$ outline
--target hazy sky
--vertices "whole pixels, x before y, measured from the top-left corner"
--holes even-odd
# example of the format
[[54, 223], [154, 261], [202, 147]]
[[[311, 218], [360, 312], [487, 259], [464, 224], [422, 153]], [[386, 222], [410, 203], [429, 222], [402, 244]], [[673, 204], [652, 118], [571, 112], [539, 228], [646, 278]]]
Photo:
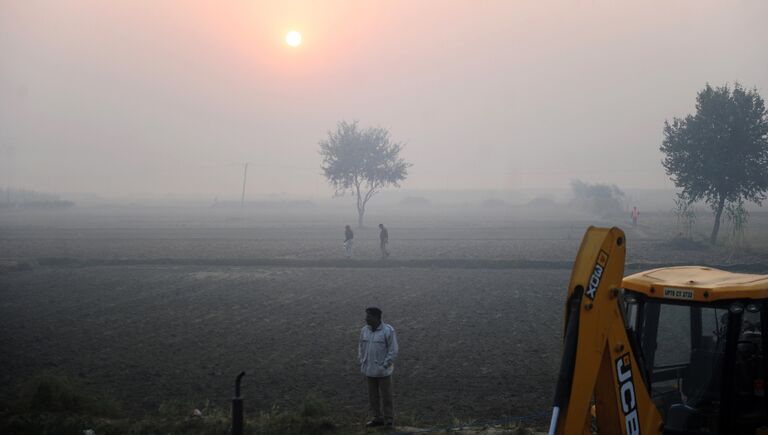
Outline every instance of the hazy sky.
[[[0, 0], [0, 184], [57, 192], [91, 192], [107, 196], [176, 194], [239, 200], [243, 162], [249, 162], [248, 189], [251, 194], [285, 193], [292, 196], [329, 197], [331, 192], [320, 175], [318, 143], [339, 120], [359, 120], [361, 124], [389, 128], [394, 138], [407, 143], [403, 156], [413, 164], [405, 189], [510, 189], [534, 187], [566, 187], [571, 179], [617, 184], [621, 187], [671, 187], [659, 162], [663, 120], [693, 112], [695, 94], [707, 82], [717, 85], [736, 80], [768, 97], [768, 0], [646, 0], [366, 1], [136, 0], [110, 1]], [[304, 43], [296, 49], [286, 45], [283, 38], [289, 29], [302, 32]]]

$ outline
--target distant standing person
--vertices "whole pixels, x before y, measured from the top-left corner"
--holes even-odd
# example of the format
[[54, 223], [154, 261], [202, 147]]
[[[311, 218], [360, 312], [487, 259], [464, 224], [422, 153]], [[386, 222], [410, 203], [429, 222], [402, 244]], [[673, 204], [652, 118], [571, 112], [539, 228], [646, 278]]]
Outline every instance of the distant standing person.
[[638, 211], [636, 206], [634, 206], [632, 211], [631, 213], [632, 223], [633, 227], [637, 227], [637, 224], [639, 216], [639, 211]]
[[383, 224], [379, 224], [380, 232], [380, 246], [382, 258], [387, 258], [390, 254], [387, 249], [388, 239], [388, 230]]
[[348, 259], [352, 257], [353, 249], [353, 242], [354, 234], [350, 226], [346, 224], [345, 229], [345, 236], [344, 245], [346, 256]]
[[382, 322], [382, 310], [376, 307], [370, 307], [365, 310], [366, 314], [366, 324], [361, 331], [358, 349], [358, 357], [362, 373], [367, 379], [370, 409], [373, 419], [366, 423], [366, 427], [385, 426], [394, 427], [394, 415], [392, 381], [392, 375], [394, 368], [394, 361], [398, 353], [398, 344], [394, 328], [390, 325]]

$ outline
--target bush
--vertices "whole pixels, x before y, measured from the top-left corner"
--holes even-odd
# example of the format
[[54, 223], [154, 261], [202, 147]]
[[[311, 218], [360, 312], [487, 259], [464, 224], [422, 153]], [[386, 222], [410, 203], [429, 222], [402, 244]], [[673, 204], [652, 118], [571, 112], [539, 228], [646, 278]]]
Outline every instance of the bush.
[[86, 391], [67, 377], [46, 373], [34, 377], [21, 385], [17, 401], [12, 405], [12, 409], [20, 413], [28, 412], [51, 413], [66, 413], [105, 417], [117, 417], [120, 413], [120, 408], [116, 401], [96, 395]]
[[[0, 434], [7, 435], [81, 435], [85, 429], [91, 429], [97, 434], [113, 434], [152, 435], [181, 434], [193, 435], [224, 434], [231, 432], [231, 408], [210, 407], [208, 401], [201, 407], [180, 399], [163, 402], [153, 414], [136, 419], [118, 418], [120, 413], [118, 404], [113, 400], [92, 394], [67, 377], [51, 374], [41, 374], [19, 385], [17, 398], [0, 404]], [[245, 434], [298, 435], [302, 434], [317, 435], [334, 432], [337, 427], [329, 416], [328, 405], [320, 398], [310, 393], [296, 410], [285, 411], [275, 406], [268, 411], [245, 419]], [[201, 408], [202, 415], [192, 416], [192, 409]]]
[[6, 416], [0, 416], [0, 433], [8, 435], [82, 435], [84, 429], [88, 429], [93, 427], [92, 422], [89, 418], [78, 415], [74, 415], [43, 413], [36, 413], [34, 414], [21, 414]]
[[623, 214], [623, 206], [625, 199], [625, 193], [615, 185], [595, 184], [589, 184], [579, 180], [572, 180], [571, 185], [574, 205], [586, 211], [599, 216], [610, 216]]

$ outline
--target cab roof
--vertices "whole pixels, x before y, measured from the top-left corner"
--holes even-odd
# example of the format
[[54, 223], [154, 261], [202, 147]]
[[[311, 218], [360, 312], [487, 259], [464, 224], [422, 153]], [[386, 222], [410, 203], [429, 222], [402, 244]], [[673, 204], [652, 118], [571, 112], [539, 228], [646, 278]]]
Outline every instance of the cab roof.
[[696, 266], [679, 266], [654, 269], [638, 273], [625, 277], [622, 282], [622, 288], [642, 293], [652, 298], [685, 300], [708, 301], [727, 299], [768, 299], [768, 275], [747, 274], [730, 272], [708, 267]]

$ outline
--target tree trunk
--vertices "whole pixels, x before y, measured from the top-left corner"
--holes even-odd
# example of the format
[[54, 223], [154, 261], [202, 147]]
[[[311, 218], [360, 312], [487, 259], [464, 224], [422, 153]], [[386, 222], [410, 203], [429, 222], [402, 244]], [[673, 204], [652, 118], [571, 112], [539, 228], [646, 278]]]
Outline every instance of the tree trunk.
[[724, 207], [725, 197], [720, 197], [716, 211], [714, 224], [710, 239], [710, 244], [713, 245], [716, 243], [719, 230], [720, 226], [721, 217]]
[[356, 186], [356, 198], [357, 202], [358, 220], [358, 228], [363, 228], [363, 222], [365, 211], [365, 203], [361, 195], [359, 182]]

